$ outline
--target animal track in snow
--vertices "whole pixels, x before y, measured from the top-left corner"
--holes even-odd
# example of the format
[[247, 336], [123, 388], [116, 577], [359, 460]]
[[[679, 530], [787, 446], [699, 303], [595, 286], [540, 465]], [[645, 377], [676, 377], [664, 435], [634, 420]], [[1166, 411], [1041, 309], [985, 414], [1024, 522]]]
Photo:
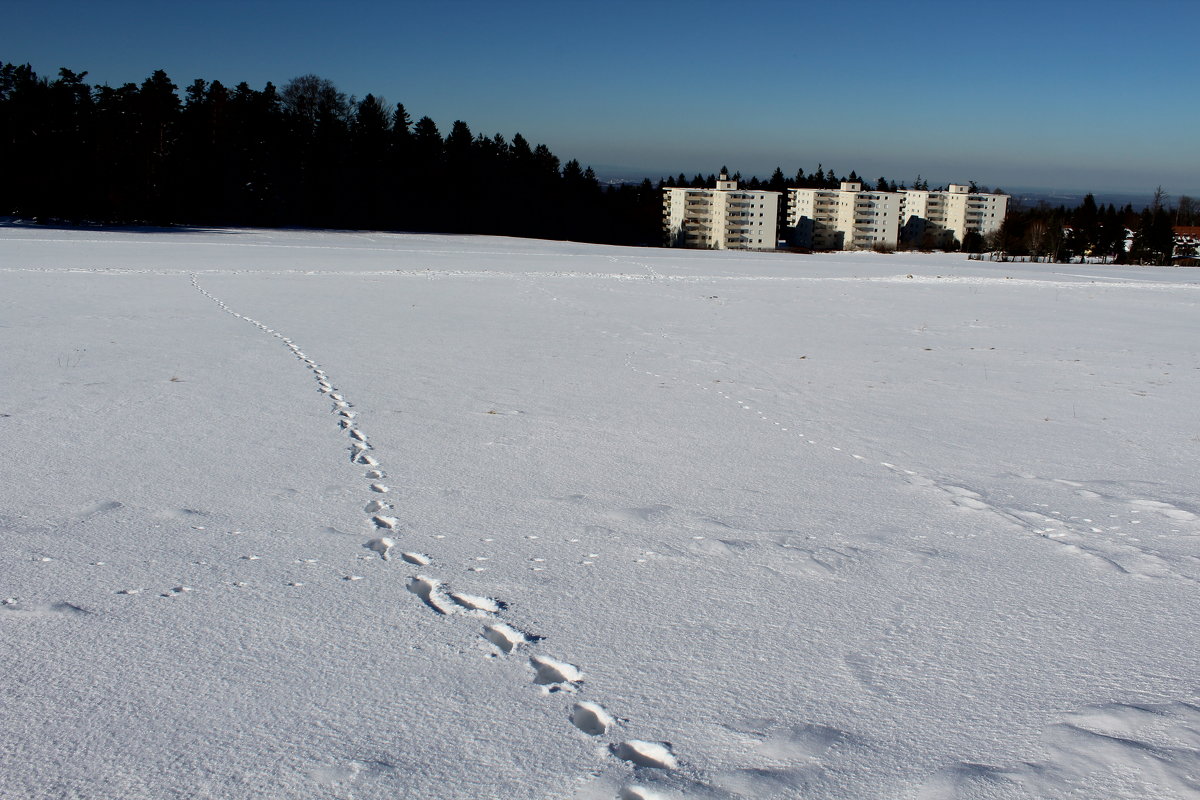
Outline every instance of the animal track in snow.
[[940, 485], [939, 488], [943, 491], [951, 495], [954, 503], [967, 508], [978, 510], [990, 510], [991, 506], [984, 502], [981, 494], [962, 487], [950, 485]]
[[396, 529], [399, 525], [400, 520], [398, 518], [381, 514], [377, 514], [372, 517], [372, 522], [380, 529], [392, 530]]
[[395, 547], [395, 541], [387, 537], [382, 537], [369, 540], [364, 547], [375, 552], [379, 553], [382, 560], [390, 560], [390, 551]]
[[[1200, 515], [1164, 501], [1136, 496], [1131, 490], [1111, 481], [1098, 481], [1088, 482], [1053, 478], [1050, 482], [1074, 488], [1077, 495], [1089, 499], [1101, 499], [1125, 504], [1135, 513], [1145, 510], [1155, 512], [1175, 522], [1194, 522], [1200, 519]], [[1037, 476], [1024, 476], [1037, 480]]]
[[[391, 488], [381, 482], [385, 477], [367, 437], [358, 424], [358, 414], [324, 369], [289, 338], [260, 321], [236, 313], [223, 302], [200, 287], [197, 276], [192, 274], [192, 285], [203, 295], [216, 303], [221, 310], [280, 340], [311, 372], [319, 392], [330, 399], [337, 423], [351, 441], [349, 449], [351, 462], [368, 467], [364, 474], [370, 481], [369, 490], [377, 495], [388, 494]], [[467, 615], [498, 615], [507, 610], [507, 604], [494, 598], [462, 592], [449, 592], [439, 579], [417, 574], [406, 581], [406, 588], [439, 616], [449, 616], [457, 611]], [[542, 656], [531, 656], [530, 663], [534, 670], [534, 682], [548, 693], [577, 690], [584, 679], [582, 671], [574, 665]], [[612, 747], [613, 754], [638, 766], [674, 768], [676, 762], [669, 745], [632, 740]], [[505, 653], [536, 643], [544, 637], [529, 634], [506, 622], [497, 620], [484, 628], [482, 637]], [[597, 703], [584, 701], [574, 705], [569, 719], [576, 728], [590, 735], [599, 736], [609, 731], [614, 724], [613, 718]], [[382, 513], [392, 508], [391, 504], [375, 497], [363, 508], [377, 528], [391, 531], [399, 527], [399, 519]], [[389, 561], [396, 542], [391, 537], [381, 536], [367, 541], [363, 547]], [[664, 505], [627, 510], [626, 518], [648, 522], [672, 509]], [[411, 551], [399, 555], [405, 562], [426, 567], [432, 560], [427, 554]], [[177, 587], [166, 595], [173, 596], [190, 591], [190, 587]], [[361, 580], [360, 575], [344, 575], [343, 580], [349, 582]], [[486, 568], [475, 565], [468, 569], [478, 572]], [[652, 266], [640, 264], [655, 276]], [[495, 413], [523, 413], [515, 409]], [[249, 560], [257, 560], [259, 556], [242, 556]], [[488, 557], [480, 556], [476, 561], [486, 561]], [[589, 553], [586, 558], [599, 557]], [[292, 586], [304, 585], [293, 581]]]
[[620, 759], [630, 762], [637, 766], [665, 769], [678, 769], [678, 762], [671, 749], [671, 744], [664, 742], [652, 742], [633, 739], [611, 745], [610, 750]]
[[505, 623], [495, 623], [484, 628], [482, 636], [507, 654], [522, 645], [532, 641], [536, 641], [538, 637], [533, 637]]
[[416, 595], [431, 609], [440, 615], [448, 615], [453, 608], [446, 605], [446, 601], [441, 595], [441, 582], [435, 579], [424, 576], [416, 576], [410, 578], [407, 584], [407, 590]]
[[1139, 541], [1138, 537], [1111, 536], [1110, 532], [1093, 526], [1090, 518], [1066, 518], [1058, 512], [1043, 512], [1011, 507], [995, 510], [1002, 516], [1036, 535], [1061, 546], [1067, 552], [1089, 557], [1093, 562], [1127, 575], [1145, 578], [1176, 578], [1198, 583], [1200, 579], [1184, 570], [1185, 564], [1170, 560]]
[[570, 716], [570, 720], [575, 727], [587, 734], [593, 736], [603, 735], [609, 731], [615, 723], [614, 718], [599, 704], [588, 701], [581, 701], [574, 704]]
[[650, 787], [644, 786], [633, 785], [622, 788], [618, 796], [618, 800], [674, 800], [682, 796], [674, 792], [669, 796]]
[[456, 592], [450, 592], [449, 597], [455, 604], [464, 609], [494, 614], [506, 609], [508, 604], [492, 598]]
[[[1029, 532], [1061, 546], [1065, 552], [1083, 555], [1099, 564], [1123, 574], [1146, 578], [1177, 578], [1200, 583], [1200, 577], [1188, 573], [1185, 563], [1168, 559], [1140, 541], [1140, 537], [1124, 535], [1118, 525], [1098, 526], [1094, 517], [1048, 509], [1046, 503], [1031, 503], [1032, 509], [1019, 507], [1010, 500], [1006, 502], [989, 501], [978, 492], [955, 485], [942, 483], [886, 462], [880, 463], [913, 485], [934, 488], [946, 494], [956, 505], [990, 512]], [[1144, 510], [1155, 511], [1180, 526], [1192, 524], [1185, 516], [1192, 513], [1165, 502], [1131, 497], [1126, 491], [1110, 488], [1103, 482], [1090, 484], [1062, 479], [1045, 480], [1032, 476], [1019, 476], [1043, 482], [1071, 487], [1077, 496], [1090, 500], [1106, 500], [1133, 506], [1132, 515]], [[1128, 524], [1140, 526], [1145, 520], [1133, 519]], [[1087, 485], [1107, 491], [1086, 490]]]
[[1135, 499], [1128, 502], [1132, 505], [1152, 510], [1171, 519], [1181, 521], [1192, 521], [1197, 519], [1197, 515], [1164, 502], [1151, 500], [1139, 499]]
[[583, 674], [575, 665], [541, 656], [532, 656], [529, 661], [536, 671], [534, 681], [537, 685], [552, 687], [574, 688], [583, 681]]

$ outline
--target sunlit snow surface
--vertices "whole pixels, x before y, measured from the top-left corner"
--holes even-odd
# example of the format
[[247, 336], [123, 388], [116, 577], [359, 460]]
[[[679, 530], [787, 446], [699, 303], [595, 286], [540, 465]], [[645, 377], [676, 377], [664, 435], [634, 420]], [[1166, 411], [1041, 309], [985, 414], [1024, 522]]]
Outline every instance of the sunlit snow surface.
[[476, 237], [235, 230], [156, 232], [0, 228], [0, 796], [18, 798], [912, 798], [1200, 798], [1200, 276], [1193, 270], [976, 263], [951, 255], [795, 255], [685, 252]]

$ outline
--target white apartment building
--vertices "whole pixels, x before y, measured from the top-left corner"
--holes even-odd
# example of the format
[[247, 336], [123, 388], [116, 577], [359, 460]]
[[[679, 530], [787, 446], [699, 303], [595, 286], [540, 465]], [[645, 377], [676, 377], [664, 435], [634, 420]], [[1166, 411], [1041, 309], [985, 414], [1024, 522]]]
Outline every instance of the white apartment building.
[[967, 185], [952, 184], [944, 191], [912, 190], [889, 192], [865, 190], [860, 182], [846, 181], [837, 190], [815, 189], [788, 189], [787, 224], [792, 242], [798, 246], [819, 250], [895, 249], [900, 242], [920, 247], [951, 249], [959, 247], [970, 232], [985, 235], [999, 228], [1007, 212], [1008, 195], [972, 192]]
[[771, 250], [776, 249], [779, 193], [759, 190], [739, 190], [736, 183], [722, 171], [715, 189], [664, 188], [663, 212], [666, 243], [671, 246], [707, 249], [738, 249]]
[[838, 190], [815, 189], [788, 189], [787, 223], [791, 233], [792, 242], [801, 247], [822, 250], [894, 249], [897, 245], [903, 198], [903, 193], [864, 190], [861, 181], [845, 181]]
[[950, 184], [947, 191], [907, 190], [903, 194], [903, 220], [900, 235], [902, 241], [919, 247], [936, 248], [952, 248], [961, 245], [969, 233], [985, 235], [998, 229], [1005, 218], [1009, 195], [972, 192], [967, 185]]

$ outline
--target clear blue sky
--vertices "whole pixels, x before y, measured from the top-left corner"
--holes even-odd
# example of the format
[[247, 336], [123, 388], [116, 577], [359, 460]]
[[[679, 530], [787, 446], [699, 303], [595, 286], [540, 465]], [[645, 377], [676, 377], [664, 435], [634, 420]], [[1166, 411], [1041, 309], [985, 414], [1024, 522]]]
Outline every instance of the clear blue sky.
[[910, 181], [919, 173], [934, 183], [975, 180], [981, 184], [1071, 190], [1151, 192], [1157, 184], [1173, 195], [1200, 195], [1200, 93], [1196, 55], [1200, 41], [1200, 0], [1039, 0], [710, 2], [534, 1], [312, 2], [76, 2], [3, 0], [0, 4], [0, 61], [31, 64], [39, 73], [54, 76], [60, 66], [88, 71], [91, 84], [139, 82], [162, 67], [181, 89], [197, 77], [259, 88], [310, 72], [329, 79], [349, 95], [375, 94], [405, 105], [414, 118], [430, 115], [445, 134], [455, 119], [465, 120], [476, 133], [522, 134], [566, 159], [575, 158], [605, 174], [660, 176], [715, 171], [723, 164], [746, 175], [824, 167]]

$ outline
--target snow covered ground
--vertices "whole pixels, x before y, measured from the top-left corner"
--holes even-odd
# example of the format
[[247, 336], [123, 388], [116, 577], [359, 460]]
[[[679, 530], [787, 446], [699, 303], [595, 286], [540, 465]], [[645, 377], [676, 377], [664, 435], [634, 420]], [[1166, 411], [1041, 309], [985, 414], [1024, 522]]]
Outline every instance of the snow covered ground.
[[6, 798], [1072, 798], [1200, 798], [1200, 335], [1200, 274], [1183, 270], [969, 262], [955, 255], [790, 255], [644, 250], [495, 238], [282, 231], [79, 231], [4, 225], [0, 233], [0, 794]]

